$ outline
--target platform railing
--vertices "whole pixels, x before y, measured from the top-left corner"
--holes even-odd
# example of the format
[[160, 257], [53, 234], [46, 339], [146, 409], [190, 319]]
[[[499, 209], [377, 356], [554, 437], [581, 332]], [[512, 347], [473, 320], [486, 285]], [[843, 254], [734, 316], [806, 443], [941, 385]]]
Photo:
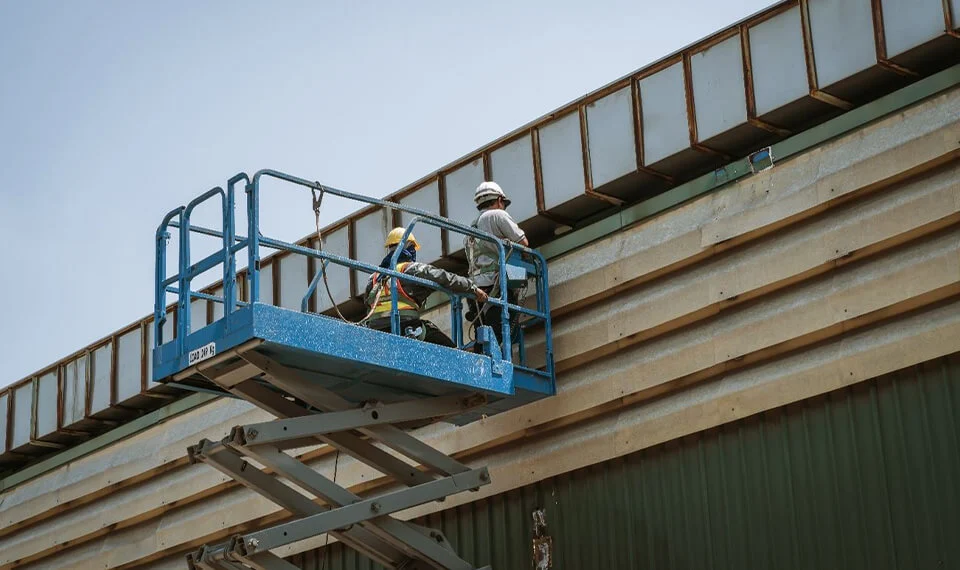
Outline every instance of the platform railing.
[[[224, 304], [224, 316], [248, 303], [239, 300], [236, 288], [236, 254], [247, 248], [247, 283], [249, 304], [260, 300], [260, 246], [320, 260], [320, 267], [303, 296], [300, 308], [305, 313], [323, 275], [330, 263], [369, 274], [378, 273], [390, 278], [391, 310], [391, 333], [400, 334], [397, 284], [399, 280], [429, 288], [444, 294], [450, 301], [451, 337], [459, 348], [465, 347], [461, 301], [474, 296], [458, 294], [432, 282], [396, 271], [399, 249], [386, 268], [324, 251], [302, 246], [263, 236], [259, 229], [259, 204], [262, 178], [272, 178], [292, 184], [322, 195], [329, 194], [353, 201], [407, 213], [415, 217], [405, 228], [404, 242], [417, 224], [427, 225], [494, 244], [498, 253], [499, 284], [507, 284], [506, 265], [510, 263], [527, 266], [535, 281], [536, 309], [509, 303], [506, 286], [500, 286], [497, 295], [488, 299], [488, 303], [502, 312], [501, 358], [512, 363], [514, 337], [511, 333], [511, 315], [526, 316], [526, 321], [516, 317], [519, 366], [527, 366], [523, 332], [527, 327], [543, 325], [546, 335], [546, 375], [552, 375], [551, 327], [547, 283], [547, 263], [538, 251], [516, 244], [509, 244], [510, 251], [520, 253], [533, 264], [510, 258], [504, 243], [490, 234], [429, 212], [397, 203], [353, 193], [270, 169], [256, 172], [252, 178], [242, 172], [229, 179], [225, 192], [221, 187], [211, 189], [184, 206], [168, 212], [157, 230], [154, 349], [169, 341], [163, 338], [163, 326], [167, 318], [165, 299], [168, 293], [176, 294], [176, 332], [178, 353], [183, 354], [185, 337], [190, 333], [190, 302], [196, 298]], [[201, 204], [220, 196], [223, 230], [192, 225], [190, 217], [194, 209]], [[218, 265], [223, 265], [223, 296], [191, 291], [192, 279]], [[220, 238], [223, 243], [218, 250], [192, 265], [190, 261], [190, 238], [193, 233]], [[166, 278], [168, 240], [170, 227], [180, 230], [178, 274]], [[236, 235], [235, 188], [241, 182], [246, 193], [247, 236]]]
[[[537, 251], [518, 244], [510, 244], [511, 253], [506, 253], [504, 243], [488, 233], [441, 218], [418, 216], [407, 225], [400, 243], [405, 242], [417, 224], [421, 223], [494, 243], [498, 250], [498, 280], [497, 297], [491, 296], [487, 302], [501, 309], [502, 342], [501, 351], [507, 361], [512, 361], [513, 335], [511, 313], [516, 313], [530, 317], [526, 322], [516, 321], [518, 332], [518, 364], [523, 367], [527, 366], [524, 338], [524, 331], [527, 327], [541, 323], [545, 330], [545, 347], [548, 355], [552, 353], [551, 319], [549, 313], [547, 266], [545, 258]], [[511, 255], [515, 251], [533, 260], [534, 271], [527, 273], [534, 277], [536, 309], [531, 309], [520, 305], [509, 303], [506, 267], [512, 260]], [[462, 348], [462, 320], [459, 316], [460, 297], [455, 295], [451, 298], [452, 322], [451, 326], [457, 346]], [[391, 289], [393, 332], [398, 330], [399, 318], [396, 309], [397, 297], [396, 284], [393, 282]], [[390, 265], [391, 269], [396, 267], [401, 252], [397, 248], [391, 258]], [[547, 373], [552, 376], [552, 358], [546, 358]], [[523, 266], [528, 264], [516, 263]]]

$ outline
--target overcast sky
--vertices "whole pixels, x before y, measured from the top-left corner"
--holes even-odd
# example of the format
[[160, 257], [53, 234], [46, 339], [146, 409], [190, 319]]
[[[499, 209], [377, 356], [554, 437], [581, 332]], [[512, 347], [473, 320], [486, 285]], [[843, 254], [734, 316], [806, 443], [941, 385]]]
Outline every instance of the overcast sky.
[[[383, 196], [543, 114], [765, 7], [770, 0], [701, 0], [588, 2], [497, 0], [470, 3], [445, 0], [394, 2], [332, 1], [294, 2], [0, 1], [0, 301], [0, 387], [11, 383], [152, 312], [153, 234], [163, 214], [238, 172], [271, 167], [360, 193]], [[289, 193], [270, 200], [265, 231], [291, 241], [312, 231], [313, 217], [306, 194]], [[325, 223], [341, 217], [350, 211], [329, 203]]]

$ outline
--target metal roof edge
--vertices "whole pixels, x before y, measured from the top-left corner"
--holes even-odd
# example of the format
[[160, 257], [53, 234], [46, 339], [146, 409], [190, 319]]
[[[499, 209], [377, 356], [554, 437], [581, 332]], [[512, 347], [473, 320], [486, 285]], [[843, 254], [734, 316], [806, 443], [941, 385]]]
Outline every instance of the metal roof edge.
[[[563, 235], [543, 245], [539, 249], [546, 259], [555, 258], [670, 209], [694, 198], [753, 174], [748, 156], [731, 163], [588, 225]], [[871, 102], [855, 108], [841, 115], [772, 145], [771, 152], [777, 162], [801, 153], [924, 100], [960, 84], [960, 63], [952, 67], [920, 80]]]

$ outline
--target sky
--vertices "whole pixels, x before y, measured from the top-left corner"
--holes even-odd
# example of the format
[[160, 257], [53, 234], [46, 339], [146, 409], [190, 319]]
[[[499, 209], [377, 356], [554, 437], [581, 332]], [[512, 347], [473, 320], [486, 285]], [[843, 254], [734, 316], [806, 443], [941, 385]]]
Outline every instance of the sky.
[[[0, 301], [0, 388], [16, 381], [153, 312], [154, 230], [164, 214], [239, 172], [273, 168], [358, 193], [382, 197], [542, 115], [769, 5], [771, 0], [569, 1], [563, 0], [411, 1], [216, 1], [192, 2], [0, 0]], [[292, 241], [310, 233], [315, 222], [307, 193], [277, 192], [264, 201], [265, 234]], [[357, 209], [345, 203], [324, 203], [326, 224]]]

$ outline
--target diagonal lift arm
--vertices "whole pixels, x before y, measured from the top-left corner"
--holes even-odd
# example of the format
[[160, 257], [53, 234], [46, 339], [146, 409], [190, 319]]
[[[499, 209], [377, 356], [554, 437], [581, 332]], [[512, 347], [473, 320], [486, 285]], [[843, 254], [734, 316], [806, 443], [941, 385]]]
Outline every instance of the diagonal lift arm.
[[[282, 365], [255, 352], [246, 352], [240, 357], [261, 369], [270, 383], [288, 393], [325, 412], [349, 410], [354, 407], [351, 403], [332, 392], [310, 382], [293, 369]], [[392, 425], [372, 425], [360, 430], [364, 434], [411, 458], [416, 458], [435, 471], [447, 475], [467, 471], [466, 466]]]
[[[402, 422], [433, 419], [460, 414], [487, 401], [480, 395], [443, 396], [388, 404], [367, 403], [359, 407], [314, 384], [295, 371], [254, 352], [239, 355], [247, 365], [229, 367], [224, 373], [230, 377], [223, 387], [277, 416], [279, 420], [238, 426], [221, 443], [204, 440], [189, 449], [191, 461], [207, 463], [290, 512], [294, 518], [270, 528], [236, 536], [221, 544], [207, 545], [187, 557], [191, 570], [293, 570], [293, 566], [269, 550], [327, 533], [388, 568], [399, 570], [474, 570], [474, 566], [457, 556], [443, 533], [393, 518], [394, 513], [467, 490], [475, 490], [491, 481], [487, 468], [473, 469], [422, 442], [394, 425]], [[321, 441], [392, 477], [405, 487], [374, 497], [361, 497], [346, 489], [284, 451]], [[378, 441], [426, 468], [426, 472], [375, 445]], [[254, 466], [246, 457], [268, 468], [266, 472]], [[241, 370], [250, 376], [243, 380], [236, 371]], [[261, 377], [278, 391], [253, 378]], [[208, 371], [211, 382], [219, 378]]]

